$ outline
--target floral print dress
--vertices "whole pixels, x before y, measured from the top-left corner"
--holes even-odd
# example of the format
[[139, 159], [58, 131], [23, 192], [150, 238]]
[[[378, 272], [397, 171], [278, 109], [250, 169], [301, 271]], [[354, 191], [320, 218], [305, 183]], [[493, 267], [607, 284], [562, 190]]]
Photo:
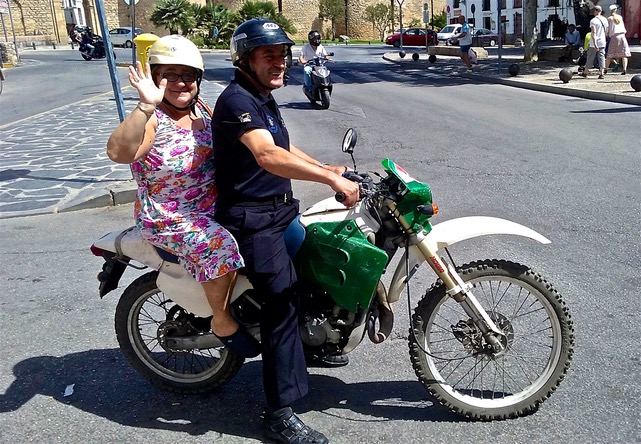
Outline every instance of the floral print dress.
[[197, 106], [203, 118], [204, 126], [203, 130], [188, 130], [177, 125], [160, 109], [155, 110], [158, 123], [154, 144], [146, 156], [132, 163], [133, 176], [138, 185], [137, 198], [134, 209], [137, 227], [147, 241], [178, 256], [180, 264], [200, 282], [211, 280], [244, 266], [235, 240], [228, 231], [214, 220], [217, 189], [215, 185], [211, 128], [211, 120], [208, 112], [199, 102]]

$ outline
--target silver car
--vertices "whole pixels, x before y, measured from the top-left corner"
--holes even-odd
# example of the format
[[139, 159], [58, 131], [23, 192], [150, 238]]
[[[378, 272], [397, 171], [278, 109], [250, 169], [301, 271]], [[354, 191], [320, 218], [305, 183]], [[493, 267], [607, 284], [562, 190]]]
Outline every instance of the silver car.
[[135, 28], [135, 33], [132, 33], [132, 27], [119, 27], [110, 30], [109, 35], [113, 46], [123, 46], [127, 48], [131, 48], [134, 43], [133, 39], [144, 32], [141, 28]]

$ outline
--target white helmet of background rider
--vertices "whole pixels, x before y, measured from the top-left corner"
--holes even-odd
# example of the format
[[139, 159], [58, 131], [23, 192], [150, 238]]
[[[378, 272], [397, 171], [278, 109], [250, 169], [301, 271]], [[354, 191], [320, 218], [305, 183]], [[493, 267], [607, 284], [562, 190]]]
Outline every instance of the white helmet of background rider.
[[[190, 107], [196, 103], [200, 90], [200, 85], [204, 71], [204, 62], [200, 51], [196, 45], [184, 36], [176, 35], [169, 35], [160, 38], [153, 43], [149, 49], [148, 56], [148, 62], [150, 66], [154, 82], [157, 82], [154, 73], [154, 69], [162, 65], [181, 65], [191, 67], [197, 69], [197, 82], [198, 90], [196, 95], [192, 101]], [[174, 106], [163, 100], [163, 102], [172, 106], [177, 109], [181, 109]]]

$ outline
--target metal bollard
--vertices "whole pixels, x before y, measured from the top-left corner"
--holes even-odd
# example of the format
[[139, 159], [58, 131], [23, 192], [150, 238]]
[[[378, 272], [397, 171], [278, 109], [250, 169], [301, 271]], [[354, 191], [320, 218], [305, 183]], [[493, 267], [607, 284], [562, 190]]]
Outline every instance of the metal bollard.
[[34, 42], [32, 42], [32, 46], [33, 50], [36, 50], [36, 43]]
[[52, 45], [54, 50], [56, 49], [56, 44], [54, 41]]

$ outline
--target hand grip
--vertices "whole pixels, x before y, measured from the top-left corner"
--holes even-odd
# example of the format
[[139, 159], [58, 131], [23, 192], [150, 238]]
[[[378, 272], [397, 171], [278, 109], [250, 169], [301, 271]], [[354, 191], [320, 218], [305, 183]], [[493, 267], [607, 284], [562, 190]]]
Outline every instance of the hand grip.
[[343, 202], [346, 198], [345, 194], [341, 192], [339, 192], [335, 194], [335, 197], [336, 201], [341, 202]]

